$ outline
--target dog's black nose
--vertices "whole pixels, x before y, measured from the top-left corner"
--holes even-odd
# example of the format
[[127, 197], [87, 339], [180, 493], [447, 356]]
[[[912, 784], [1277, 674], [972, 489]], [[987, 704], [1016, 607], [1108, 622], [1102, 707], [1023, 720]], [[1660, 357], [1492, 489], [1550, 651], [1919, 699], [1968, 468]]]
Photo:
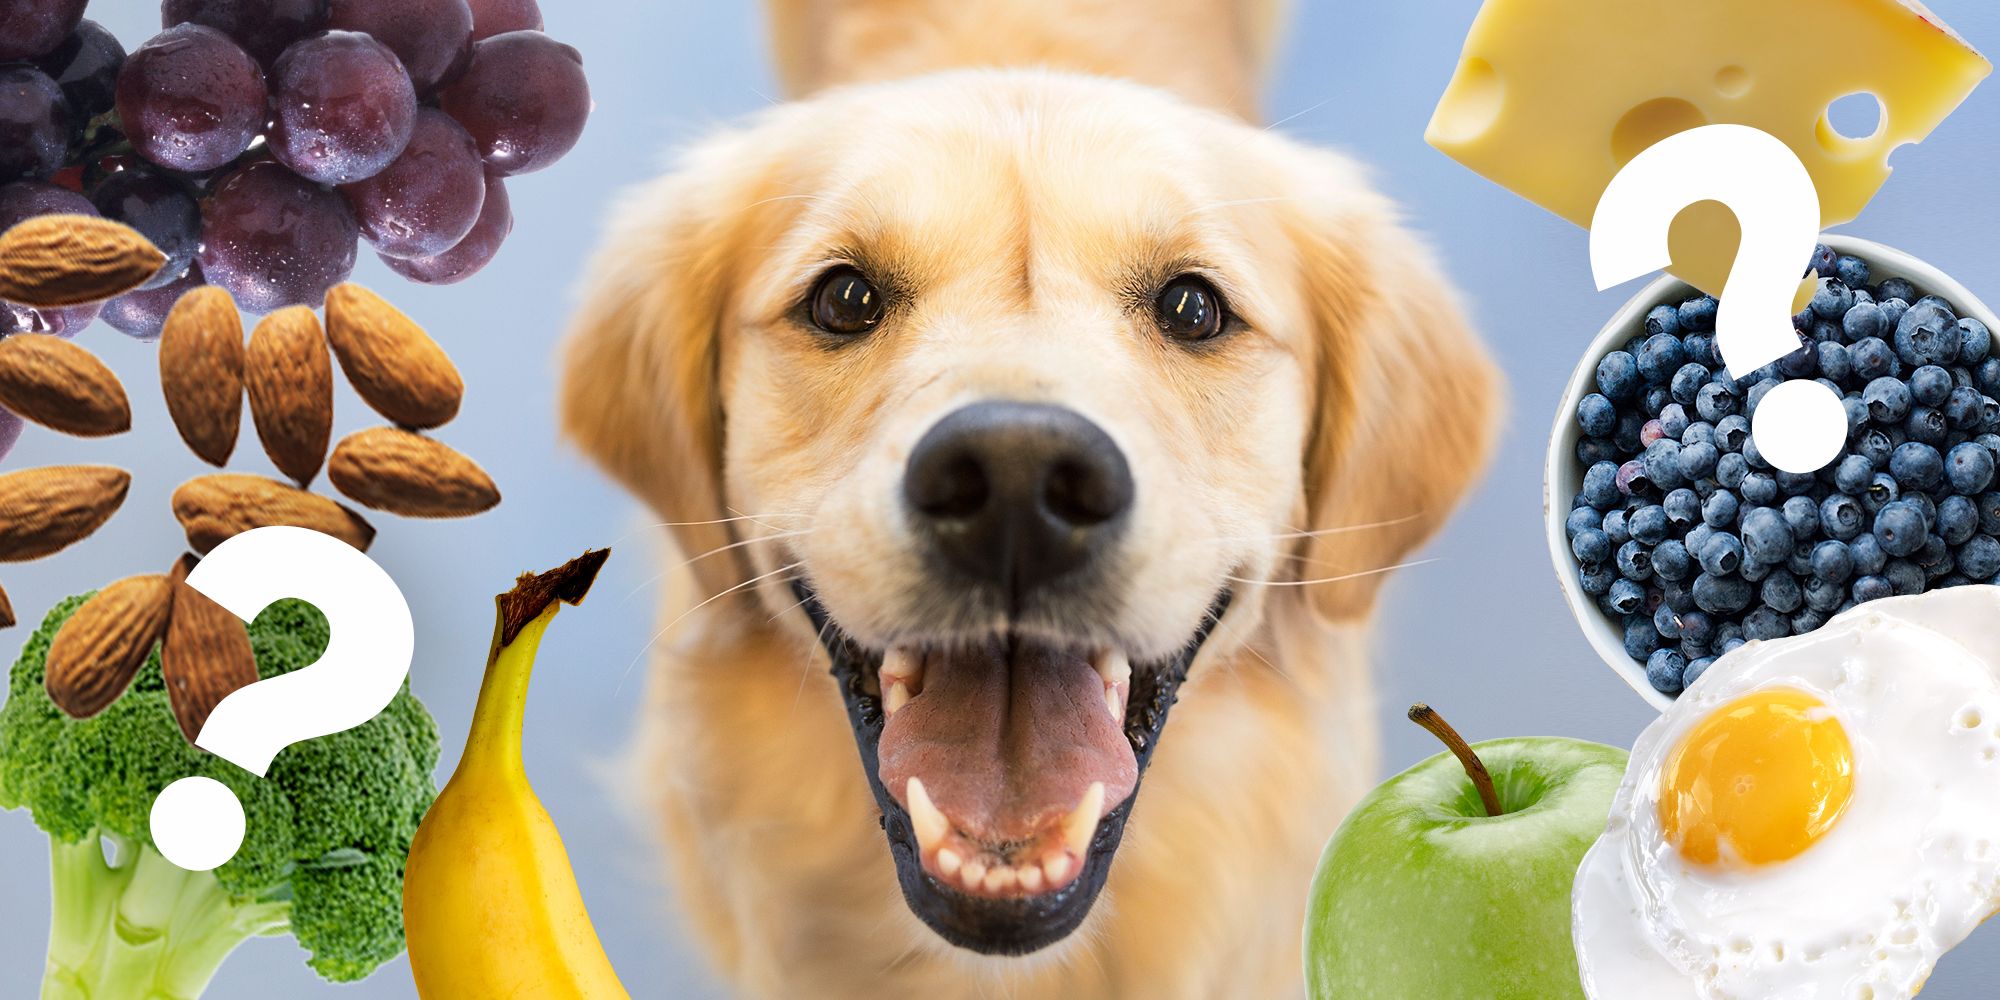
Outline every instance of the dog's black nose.
[[912, 452], [905, 472], [904, 494], [911, 511], [941, 557], [973, 578], [999, 586], [1012, 600], [1082, 567], [1122, 525], [1134, 499], [1134, 486], [1126, 459], [1114, 441], [1098, 426], [1073, 410], [1040, 403], [989, 401], [969, 405], [944, 417], [924, 435]]

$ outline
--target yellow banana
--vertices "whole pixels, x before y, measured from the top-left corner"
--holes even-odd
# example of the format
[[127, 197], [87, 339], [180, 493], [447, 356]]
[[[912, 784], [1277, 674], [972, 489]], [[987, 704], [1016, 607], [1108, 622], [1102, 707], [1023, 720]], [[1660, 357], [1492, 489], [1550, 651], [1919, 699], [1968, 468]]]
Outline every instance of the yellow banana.
[[409, 957], [419, 995], [427, 1000], [515, 997], [548, 1000], [628, 998], [601, 946], [574, 878], [558, 830], [530, 787], [521, 760], [521, 732], [529, 679], [542, 634], [563, 603], [579, 603], [608, 552], [599, 549], [547, 574], [522, 577], [513, 591], [498, 597], [495, 634], [465, 749], [454, 774], [427, 813], [413, 841], [406, 868], [403, 905]]

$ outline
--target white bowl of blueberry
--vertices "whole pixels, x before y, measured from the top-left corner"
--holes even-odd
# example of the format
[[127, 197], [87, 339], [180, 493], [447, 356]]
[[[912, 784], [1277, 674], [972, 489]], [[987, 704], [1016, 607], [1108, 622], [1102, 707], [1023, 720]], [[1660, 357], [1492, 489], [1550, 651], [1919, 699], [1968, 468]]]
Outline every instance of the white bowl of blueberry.
[[[1713, 344], [1715, 300], [1671, 276], [1656, 280], [1623, 307], [1595, 339], [1568, 383], [1555, 424], [1544, 477], [1549, 549], [1568, 604], [1595, 651], [1649, 702], [1663, 709], [1717, 657], [1746, 642], [1806, 633], [1858, 602], [1966, 583], [2000, 583], [2000, 356], [1993, 341], [2000, 319], [1950, 276], [1908, 254], [1861, 239], [1828, 234], [1810, 266], [1822, 276], [1810, 308], [1795, 319], [1801, 350], [1740, 380], [1730, 378]], [[1749, 431], [1749, 416], [1768, 388], [1794, 377], [1828, 382], [1846, 403], [1850, 434], [1842, 456], [1816, 474], [1785, 474], [1762, 461]]]

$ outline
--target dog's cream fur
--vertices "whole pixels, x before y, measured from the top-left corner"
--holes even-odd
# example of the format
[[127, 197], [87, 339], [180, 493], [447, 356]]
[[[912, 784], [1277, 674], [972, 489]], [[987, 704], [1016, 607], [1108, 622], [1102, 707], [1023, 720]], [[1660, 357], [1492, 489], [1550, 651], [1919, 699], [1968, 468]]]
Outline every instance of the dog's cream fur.
[[[800, 99], [700, 144], [677, 170], [623, 202], [591, 276], [568, 350], [562, 413], [568, 434], [659, 514], [685, 558], [670, 593], [645, 710], [641, 759], [663, 821], [681, 901], [719, 970], [745, 995], [772, 997], [1273, 997], [1296, 991], [1305, 890], [1320, 847], [1377, 768], [1366, 628], [1382, 574], [1430, 536], [1481, 469], [1496, 421], [1495, 377], [1442, 275], [1352, 163], [1245, 123], [1278, 19], [1273, 2], [1214, 0], [773, 0], [773, 26], [785, 78]], [[986, 959], [944, 945], [905, 906], [827, 661], [785, 581], [805, 572], [842, 628], [873, 647], [947, 634], [898, 505], [897, 478], [914, 440], [954, 406], [992, 396], [1058, 401], [1099, 422], [1129, 456], [1140, 500], [1078, 639], [1122, 645], [1138, 663], [1184, 644], [1218, 587], [1233, 586], [1236, 599], [1196, 661], [1146, 777], [1105, 892], [1083, 929], [1026, 959]], [[798, 304], [828, 265], [846, 260], [894, 275], [891, 315], [863, 342], [833, 349], [798, 321]], [[1246, 327], [1202, 350], [1166, 343], [1132, 295], [1192, 266], [1214, 280]]]

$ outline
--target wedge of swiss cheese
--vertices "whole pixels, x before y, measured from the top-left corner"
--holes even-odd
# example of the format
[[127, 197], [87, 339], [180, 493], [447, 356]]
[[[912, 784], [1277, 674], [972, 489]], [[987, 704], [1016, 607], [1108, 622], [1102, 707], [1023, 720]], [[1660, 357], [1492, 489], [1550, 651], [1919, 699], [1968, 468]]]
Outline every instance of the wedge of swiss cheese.
[[[1601, 193], [1624, 164], [1661, 138], [1704, 124], [1730, 123], [1754, 126], [1784, 141], [1803, 161], [1819, 190], [1823, 229], [1854, 219], [1888, 178], [1891, 151], [1927, 137], [1991, 71], [1991, 64], [1922, 5], [1910, 0], [1487, 0], [1475, 20], [1453, 79], [1428, 126], [1427, 141], [1461, 163], [1571, 221], [1588, 227]], [[1733, 214], [1711, 202], [1685, 212], [1673, 227], [1674, 273], [1718, 295], [1735, 254], [1738, 232]], [[1844, 137], [1828, 120], [1828, 109], [1837, 99], [1857, 93], [1873, 94], [1882, 108], [1881, 124], [1872, 137]]]

